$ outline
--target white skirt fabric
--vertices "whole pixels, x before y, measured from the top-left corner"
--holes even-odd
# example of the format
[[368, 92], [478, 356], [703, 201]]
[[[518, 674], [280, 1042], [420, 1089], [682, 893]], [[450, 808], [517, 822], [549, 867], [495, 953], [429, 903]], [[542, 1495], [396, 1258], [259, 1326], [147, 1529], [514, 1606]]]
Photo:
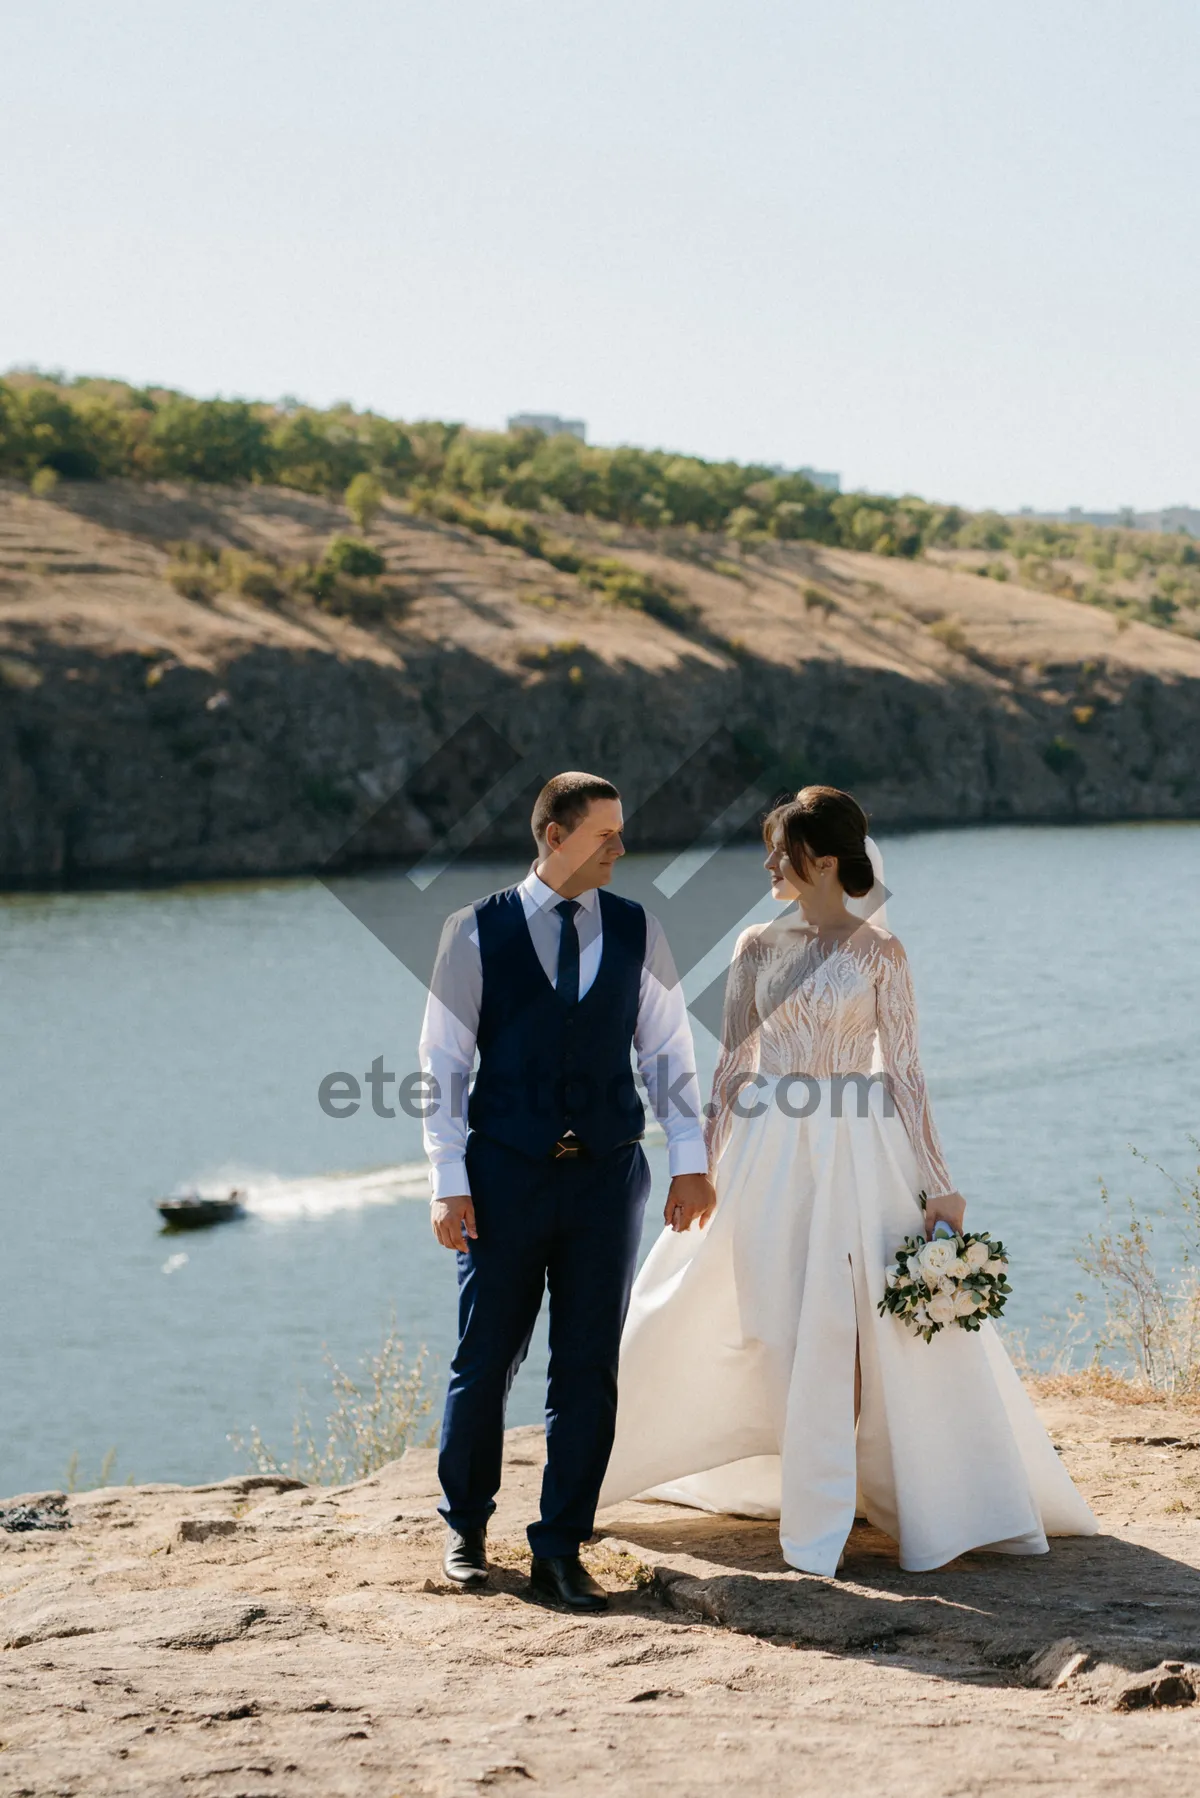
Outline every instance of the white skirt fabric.
[[[1093, 1534], [1099, 1526], [1065, 1471], [992, 1325], [973, 1333], [952, 1326], [927, 1343], [878, 1310], [886, 1268], [904, 1237], [922, 1232], [915, 1160], [900, 1116], [887, 1114], [882, 1084], [873, 1082], [861, 1116], [856, 1085], [846, 1085], [837, 1117], [829, 1080], [822, 1080], [820, 1101], [809, 1118], [789, 1117], [776, 1102], [774, 1080], [758, 1093], [762, 1115], [734, 1119], [717, 1175], [718, 1209], [704, 1231], [663, 1232], [637, 1278], [622, 1344], [617, 1429], [600, 1505], [638, 1495], [736, 1515], [779, 1519], [784, 1558], [803, 1572], [833, 1574], [857, 1513], [897, 1540], [903, 1568], [929, 1571], [974, 1548], [1021, 1555], [1046, 1552], [1048, 1534]], [[862, 1365], [861, 1415], [856, 1432], [854, 1417], [856, 1339]]]

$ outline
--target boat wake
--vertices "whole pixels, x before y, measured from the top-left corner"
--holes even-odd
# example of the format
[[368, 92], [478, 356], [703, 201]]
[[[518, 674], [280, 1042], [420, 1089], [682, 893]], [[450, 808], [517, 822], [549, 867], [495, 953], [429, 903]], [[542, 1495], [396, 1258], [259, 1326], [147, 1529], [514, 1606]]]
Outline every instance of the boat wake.
[[184, 1190], [204, 1198], [224, 1198], [236, 1190], [245, 1214], [271, 1221], [283, 1222], [298, 1218], [315, 1217], [414, 1200], [428, 1200], [429, 1192], [428, 1166], [423, 1160], [365, 1171], [304, 1176], [290, 1179], [275, 1174], [231, 1168], [188, 1184]]
[[[296, 1218], [329, 1216], [337, 1213], [414, 1200], [427, 1202], [430, 1192], [428, 1165], [423, 1159], [364, 1171], [331, 1173], [289, 1178], [262, 1171], [253, 1171], [231, 1164], [197, 1180], [180, 1184], [172, 1197], [192, 1196], [202, 1199], [225, 1199], [235, 1192], [245, 1215], [283, 1223]], [[660, 1146], [665, 1140], [661, 1125], [651, 1118], [647, 1119], [646, 1146]]]

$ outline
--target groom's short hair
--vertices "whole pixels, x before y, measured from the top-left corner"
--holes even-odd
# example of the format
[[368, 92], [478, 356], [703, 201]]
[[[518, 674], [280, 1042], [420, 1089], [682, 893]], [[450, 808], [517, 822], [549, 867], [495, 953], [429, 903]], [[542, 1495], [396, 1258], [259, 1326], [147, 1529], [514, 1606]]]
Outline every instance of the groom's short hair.
[[596, 799], [619, 800], [621, 795], [612, 783], [600, 777], [580, 771], [568, 771], [553, 776], [539, 792], [532, 811], [531, 826], [536, 842], [544, 842], [548, 825], [554, 821], [569, 833], [580, 823], [592, 801]]

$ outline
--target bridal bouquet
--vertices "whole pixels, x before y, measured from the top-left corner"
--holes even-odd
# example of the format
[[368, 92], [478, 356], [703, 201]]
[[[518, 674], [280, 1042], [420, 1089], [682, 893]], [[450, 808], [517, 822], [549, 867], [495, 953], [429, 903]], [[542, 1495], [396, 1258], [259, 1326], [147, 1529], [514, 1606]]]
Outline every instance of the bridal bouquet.
[[978, 1330], [982, 1321], [1000, 1316], [1011, 1290], [1004, 1247], [987, 1233], [964, 1232], [954, 1236], [941, 1224], [932, 1239], [908, 1237], [885, 1273], [885, 1292], [877, 1307], [881, 1315], [890, 1313], [928, 1342], [945, 1327], [954, 1323], [967, 1330]]

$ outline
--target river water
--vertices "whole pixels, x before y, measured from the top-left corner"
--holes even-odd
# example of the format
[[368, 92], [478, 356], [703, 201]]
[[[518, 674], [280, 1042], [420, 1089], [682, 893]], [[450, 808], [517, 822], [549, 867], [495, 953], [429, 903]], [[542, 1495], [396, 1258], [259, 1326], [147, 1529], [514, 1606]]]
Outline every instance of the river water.
[[[302, 1387], [321, 1411], [324, 1348], [345, 1365], [377, 1346], [393, 1312], [410, 1347], [426, 1344], [444, 1374], [454, 1323], [454, 1261], [429, 1238], [419, 1122], [409, 1115], [329, 1117], [316, 1096], [327, 1073], [366, 1070], [378, 1054], [400, 1075], [414, 1068], [423, 987], [362, 919], [401, 894], [399, 872], [343, 883], [337, 898], [316, 880], [186, 885], [167, 889], [0, 897], [0, 1091], [3, 1109], [0, 1271], [0, 1494], [58, 1485], [73, 1453], [85, 1484], [115, 1449], [115, 1476], [199, 1482], [239, 1468], [227, 1435], [253, 1426], [286, 1447]], [[1098, 1179], [1170, 1216], [1171, 1187], [1130, 1153], [1130, 1144], [1179, 1175], [1196, 1162], [1188, 1134], [1200, 1131], [1200, 944], [1196, 906], [1200, 827], [1189, 824], [923, 832], [884, 840], [892, 925], [910, 950], [921, 1011], [923, 1057], [951, 1170], [971, 1202], [971, 1221], [1005, 1237], [1015, 1265], [1010, 1320], [1036, 1347], [1062, 1330], [1081, 1281], [1075, 1251], [1101, 1218]], [[152, 1200], [189, 1184], [247, 1189], [248, 1216], [208, 1232], [162, 1235]], [[762, 889], [757, 850], [726, 849], [706, 873], [714, 944]], [[513, 1392], [510, 1422], [537, 1418], [545, 1352], [539, 1337]], [[509, 867], [476, 866], [459, 874], [482, 893], [511, 878]], [[665, 1152], [652, 1141], [651, 1231], [665, 1190]], [[615, 888], [637, 891], [651, 864], [629, 856]], [[697, 1027], [701, 1070], [710, 1072], [716, 1044]]]

